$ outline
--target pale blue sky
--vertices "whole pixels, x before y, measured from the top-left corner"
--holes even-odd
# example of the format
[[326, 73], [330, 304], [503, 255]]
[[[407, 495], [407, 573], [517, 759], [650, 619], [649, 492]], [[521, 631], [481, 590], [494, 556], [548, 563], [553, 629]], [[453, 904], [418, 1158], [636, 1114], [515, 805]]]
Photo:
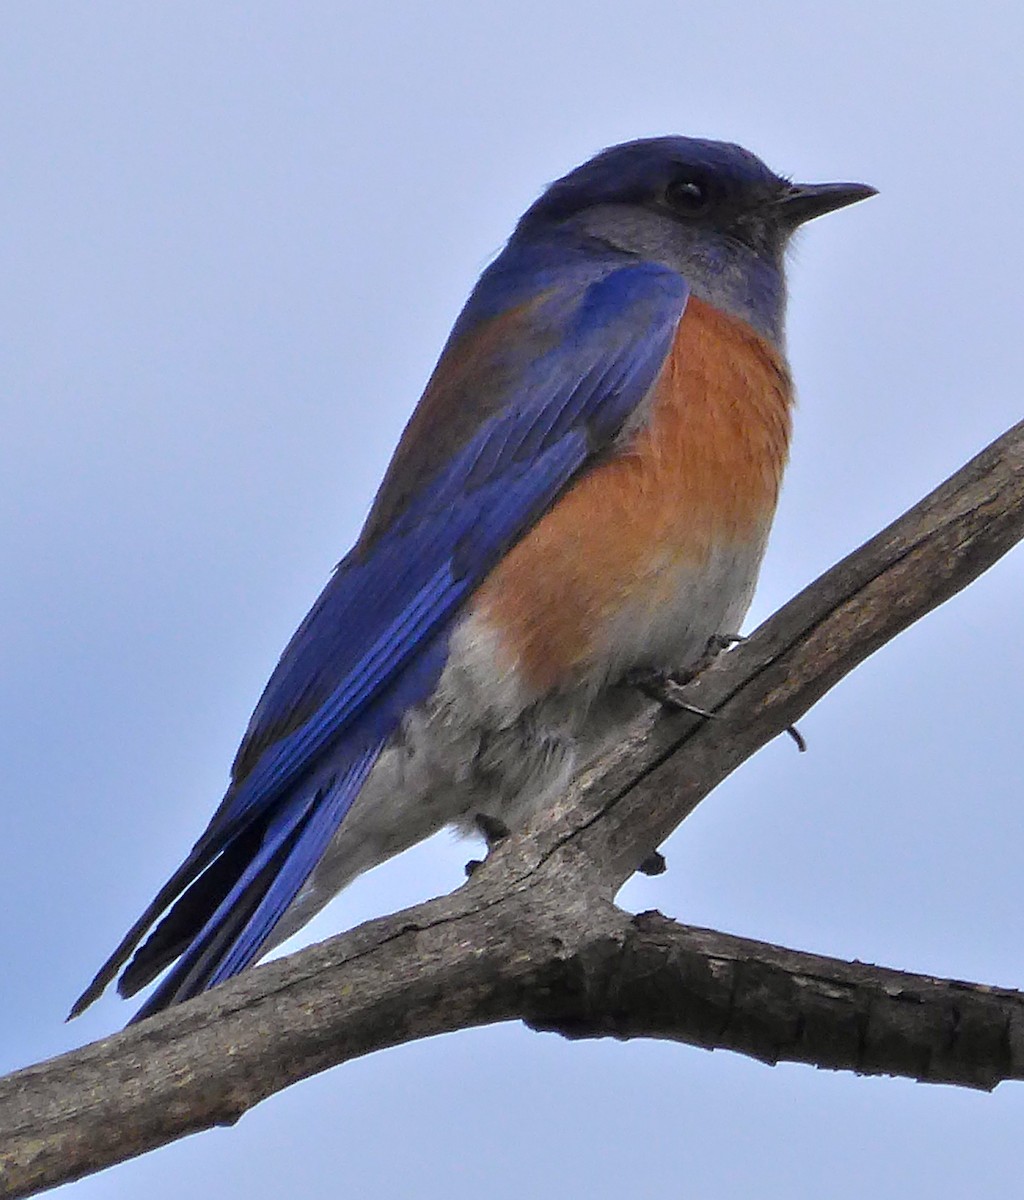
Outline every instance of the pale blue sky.
[[[1022, 41], [1017, 3], [502, 3], [274, 3], [6, 0], [0, 41], [1, 235], [0, 669], [3, 781], [0, 1067], [10, 1069], [115, 1030], [132, 1010], [111, 999], [65, 1027], [67, 1006], [199, 832], [220, 796], [236, 743], [275, 658], [359, 526], [392, 447], [472, 281], [542, 185], [605, 144], [671, 131], [740, 141], [799, 180], [861, 179], [882, 189], [877, 200], [812, 224], [792, 256], [790, 350], [800, 395], [793, 460], [752, 620], [759, 620], [1021, 415]], [[1008, 1084], [991, 1096], [758, 1063], [657, 1042], [573, 1044], [507, 1025], [384, 1052], [290, 1089], [228, 1129], [195, 1137], [66, 1189], [69, 1199], [314, 1196], [435, 1197], [841, 1197], [1017, 1193], [1024, 1089]], [[806, 949], [1006, 985], [1024, 984], [1024, 828], [1020, 742], [1024, 665], [1019, 628], [1024, 562], [1019, 552], [858, 670], [803, 720], [807, 756], [780, 738], [729, 780], [668, 843], [669, 874], [626, 886], [623, 904]], [[361, 881], [310, 928], [316, 938], [456, 885], [470, 848], [440, 839]]]

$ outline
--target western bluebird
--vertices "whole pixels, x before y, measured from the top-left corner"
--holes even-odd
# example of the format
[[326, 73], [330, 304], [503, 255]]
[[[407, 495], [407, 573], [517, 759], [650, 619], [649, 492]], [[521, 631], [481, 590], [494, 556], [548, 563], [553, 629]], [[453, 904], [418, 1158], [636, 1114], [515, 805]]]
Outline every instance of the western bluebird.
[[874, 194], [861, 184], [793, 185], [736, 144], [665, 136], [611, 147], [551, 185], [521, 218], [505, 249], [484, 272], [462, 312], [392, 460], [362, 533], [287, 646], [254, 712], [232, 767], [229, 789], [204, 833], [80, 998], [73, 1015], [93, 1001], [133, 953], [118, 987], [128, 997], [172, 967], [138, 1016], [186, 999], [232, 976], [300, 927], [355, 876], [445, 826], [495, 831], [520, 826], [564, 785], [575, 765], [601, 748], [636, 695], [621, 684], [636, 672], [692, 668], [717, 638], [736, 633], [752, 595], [787, 456], [792, 391], [783, 342], [785, 247], [798, 224]]

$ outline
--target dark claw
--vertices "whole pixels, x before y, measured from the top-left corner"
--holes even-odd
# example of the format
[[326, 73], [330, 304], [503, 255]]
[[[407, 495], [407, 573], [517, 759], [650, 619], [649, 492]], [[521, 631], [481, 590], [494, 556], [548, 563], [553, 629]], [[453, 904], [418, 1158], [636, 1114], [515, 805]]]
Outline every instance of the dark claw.
[[623, 678], [624, 685], [637, 688], [654, 699], [660, 699], [662, 691], [668, 686], [683, 687], [695, 677], [695, 671], [681, 670], [676, 672], [646, 668], [640, 668], [629, 672]]
[[649, 876], [656, 876], [664, 873], [668, 867], [664, 856], [659, 851], [654, 851], [641, 861], [637, 869], [639, 873]]
[[[488, 855], [495, 846], [510, 835], [510, 831], [507, 825], [499, 818], [481, 812], [474, 815], [473, 820], [476, 827], [487, 843]], [[485, 860], [471, 860], [465, 864], [465, 874], [470, 878], [483, 864]]]
[[807, 749], [807, 745], [806, 741], [798, 729], [795, 725], [786, 726], [785, 732], [792, 738], [796, 745], [799, 752], [804, 753]]
[[709, 655], [714, 655], [730, 648], [735, 645], [745, 642], [748, 638], [735, 632], [734, 634], [716, 634], [710, 637], [706, 653]]
[[694, 677], [688, 673], [677, 676], [664, 672], [648, 671], [631, 673], [626, 679], [627, 683], [637, 687], [646, 695], [668, 707], [687, 712], [705, 719], [717, 719], [717, 714], [688, 702], [682, 695], [685, 685]]
[[489, 849], [510, 835], [509, 827], [501, 819], [481, 812], [474, 815], [474, 823], [486, 841]]

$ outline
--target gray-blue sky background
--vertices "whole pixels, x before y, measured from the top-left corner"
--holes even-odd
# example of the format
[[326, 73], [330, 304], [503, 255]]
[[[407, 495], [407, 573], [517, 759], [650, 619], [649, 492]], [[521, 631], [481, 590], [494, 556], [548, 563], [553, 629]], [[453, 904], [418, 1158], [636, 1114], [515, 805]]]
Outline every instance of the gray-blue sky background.
[[[878, 199], [810, 225], [792, 257], [790, 351], [800, 397], [792, 462], [751, 625], [921, 495], [1020, 415], [1024, 344], [1021, 334], [1022, 20], [1017, 3], [393, 3], [94, 3], [6, 0], [0, 27], [2, 314], [0, 318], [0, 759], [2, 766], [0, 1067], [7, 1070], [113, 1031], [132, 1010], [109, 998], [69, 1027], [61, 1023], [71, 1000], [201, 830], [221, 794], [237, 740], [281, 648], [358, 529], [390, 453], [469, 286], [539, 188], [603, 144], [672, 131], [738, 140], [799, 180], [861, 179], [882, 189]], [[508, 1025], [393, 1050], [325, 1074], [263, 1104], [232, 1130], [206, 1133], [66, 1189], [75, 1200], [198, 1196], [563, 1197], [837, 1197], [1017, 1193], [1024, 1090], [1006, 1085], [991, 1096], [779, 1066], [655, 1042], [571, 1044]], [[623, 904], [814, 951], [1007, 985], [1024, 984], [1020, 601], [1024, 562], [1019, 552], [860, 668], [802, 721], [808, 755], [780, 738], [730, 779], [668, 843], [669, 874], [627, 885]], [[361, 881], [310, 928], [315, 938], [454, 886], [472, 847], [440, 838]]]

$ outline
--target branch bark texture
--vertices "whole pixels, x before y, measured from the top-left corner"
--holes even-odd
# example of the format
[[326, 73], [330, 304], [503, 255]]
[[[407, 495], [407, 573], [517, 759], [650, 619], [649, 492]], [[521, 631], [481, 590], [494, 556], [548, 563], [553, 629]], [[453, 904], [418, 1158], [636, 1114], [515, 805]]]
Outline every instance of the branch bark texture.
[[114, 1036], [0, 1079], [0, 1197], [23, 1196], [74, 1179], [206, 1127], [233, 1122], [259, 1101], [298, 1080], [371, 1051], [444, 1032], [515, 1018], [572, 1037], [661, 1037], [708, 1048], [730, 1048], [770, 1063], [784, 1060], [984, 1088], [1024, 1076], [1024, 997], [1017, 992], [833, 960], [682, 925], [655, 914], [632, 916], [613, 905], [614, 894], [644, 858], [740, 763], [793, 722], [866, 656], [977, 577], [1024, 535], [1024, 421], [1006, 433], [921, 503], [794, 598], [739, 647], [721, 656], [686, 689], [686, 699], [719, 715], [710, 721], [651, 705], [626, 728], [613, 751], [588, 766], [538, 826], [505, 842], [462, 889], [276, 961]]

